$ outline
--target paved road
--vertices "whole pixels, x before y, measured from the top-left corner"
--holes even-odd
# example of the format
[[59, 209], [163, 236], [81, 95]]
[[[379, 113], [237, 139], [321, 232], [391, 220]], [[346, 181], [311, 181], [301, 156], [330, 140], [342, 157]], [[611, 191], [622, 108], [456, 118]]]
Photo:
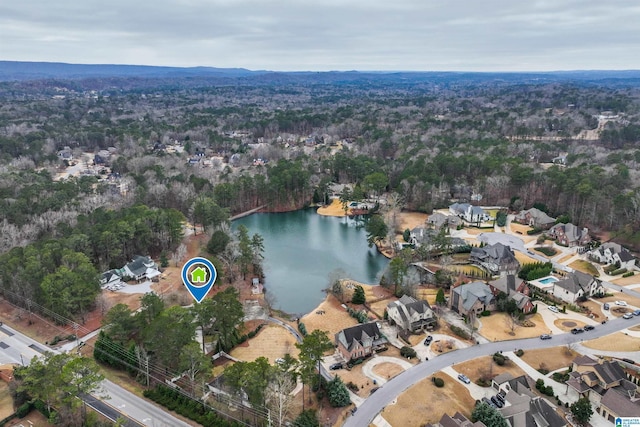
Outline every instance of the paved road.
[[495, 342], [475, 346], [450, 352], [414, 366], [389, 381], [362, 403], [354, 414], [345, 421], [343, 427], [359, 427], [369, 425], [378, 413], [404, 391], [425, 378], [449, 366], [479, 357], [493, 354], [499, 351], [512, 351], [516, 349], [530, 350], [582, 342], [585, 339], [592, 339], [607, 335], [640, 324], [640, 315], [627, 320], [621, 318], [609, 321], [604, 325], [597, 326], [595, 330], [576, 335], [570, 333], [554, 335], [552, 339], [543, 341], [538, 338], [523, 339], [519, 340]]
[[[95, 408], [113, 421], [120, 417], [126, 418], [126, 427], [150, 426], [155, 427], [190, 427], [190, 425], [178, 419], [141, 398], [106, 379], [101, 384], [107, 397], [99, 396], [85, 396], [85, 402], [90, 406]], [[45, 351], [58, 352], [45, 346], [7, 326], [3, 324], [0, 328], [0, 364], [10, 363], [26, 365], [35, 356], [41, 356]]]

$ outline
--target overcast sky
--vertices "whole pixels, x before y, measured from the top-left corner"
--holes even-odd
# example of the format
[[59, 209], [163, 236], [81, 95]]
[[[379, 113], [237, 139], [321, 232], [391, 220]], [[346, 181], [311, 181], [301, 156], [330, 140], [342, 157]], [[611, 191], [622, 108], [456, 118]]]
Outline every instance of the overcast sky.
[[640, 69], [640, 0], [539, 0], [218, 0], [1, 0], [0, 5], [0, 59], [7, 60], [185, 66], [241, 67], [256, 70], [417, 70], [534, 71], [592, 69]]

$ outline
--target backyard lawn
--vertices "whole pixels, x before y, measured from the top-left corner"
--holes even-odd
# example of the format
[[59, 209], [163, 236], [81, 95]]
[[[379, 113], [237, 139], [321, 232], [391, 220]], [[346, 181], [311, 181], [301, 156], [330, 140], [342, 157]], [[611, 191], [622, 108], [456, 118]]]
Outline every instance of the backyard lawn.
[[570, 267], [574, 269], [591, 275], [597, 277], [600, 275], [596, 267], [591, 263], [587, 261], [583, 260], [577, 260], [569, 264], [569, 268]]

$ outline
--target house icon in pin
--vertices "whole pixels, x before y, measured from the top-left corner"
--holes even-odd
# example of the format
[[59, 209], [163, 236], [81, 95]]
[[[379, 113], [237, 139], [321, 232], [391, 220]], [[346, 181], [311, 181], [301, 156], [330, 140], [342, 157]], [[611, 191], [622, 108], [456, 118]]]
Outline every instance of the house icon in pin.
[[206, 283], [207, 271], [205, 268], [201, 267], [196, 267], [191, 273], [191, 282], [194, 283]]

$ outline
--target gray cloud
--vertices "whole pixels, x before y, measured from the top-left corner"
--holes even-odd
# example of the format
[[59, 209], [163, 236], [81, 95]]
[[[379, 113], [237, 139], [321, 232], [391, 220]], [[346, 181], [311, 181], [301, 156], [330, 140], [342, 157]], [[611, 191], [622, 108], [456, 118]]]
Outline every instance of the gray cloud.
[[588, 0], [543, 0], [522, 2], [510, 0], [451, 0], [447, 1], [415, 0], [382, 1], [378, 0], [113, 0], [109, 2], [66, 0], [31, 0], [0, 3], [0, 59], [84, 63], [124, 63], [153, 65], [238, 67], [279, 70], [501, 70], [624, 69], [640, 68], [640, 32], [636, 29], [640, 18], [640, 5], [634, 0], [623, 0], [612, 3]]

